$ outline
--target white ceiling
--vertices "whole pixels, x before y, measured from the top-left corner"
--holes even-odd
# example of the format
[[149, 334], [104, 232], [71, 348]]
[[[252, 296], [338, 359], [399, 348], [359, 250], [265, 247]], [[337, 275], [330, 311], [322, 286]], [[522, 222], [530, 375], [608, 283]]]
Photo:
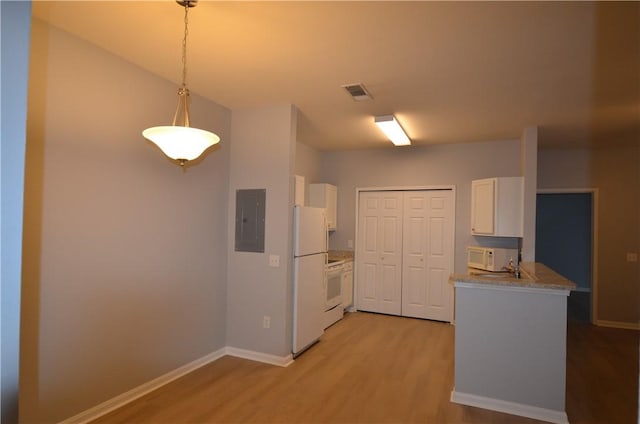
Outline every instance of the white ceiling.
[[[519, 138], [525, 126], [539, 125], [541, 144], [569, 146], [579, 144], [638, 143], [640, 138], [640, 3], [578, 2], [508, 2], [334, 1], [202, 1], [189, 12], [188, 87], [193, 91], [233, 110], [293, 102], [300, 110], [298, 140], [321, 150], [332, 150], [391, 147], [373, 123], [374, 116], [394, 113], [416, 145]], [[109, 1], [33, 1], [33, 15], [178, 84], [181, 78], [181, 51], [184, 10], [172, 0], [151, 2]], [[375, 98], [369, 102], [353, 102], [341, 85], [362, 82]]]

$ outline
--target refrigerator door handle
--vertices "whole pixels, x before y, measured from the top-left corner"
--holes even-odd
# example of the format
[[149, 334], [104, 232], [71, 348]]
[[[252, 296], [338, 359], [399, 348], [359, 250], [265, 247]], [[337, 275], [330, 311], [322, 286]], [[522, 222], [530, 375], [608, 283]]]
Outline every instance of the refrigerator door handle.
[[[328, 252], [329, 248], [329, 239], [328, 222], [326, 216], [324, 218], [325, 240], [325, 251]], [[328, 257], [327, 259], [327, 264], [328, 262]]]

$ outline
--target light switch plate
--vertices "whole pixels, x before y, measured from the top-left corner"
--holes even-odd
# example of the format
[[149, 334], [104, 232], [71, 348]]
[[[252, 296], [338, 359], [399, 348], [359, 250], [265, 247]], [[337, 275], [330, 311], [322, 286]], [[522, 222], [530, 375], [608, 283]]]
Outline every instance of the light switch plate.
[[269, 255], [269, 266], [272, 267], [279, 267], [279, 263], [280, 259], [279, 255]]
[[638, 254], [634, 252], [629, 252], [626, 254], [626, 258], [628, 262], [637, 262], [638, 260]]

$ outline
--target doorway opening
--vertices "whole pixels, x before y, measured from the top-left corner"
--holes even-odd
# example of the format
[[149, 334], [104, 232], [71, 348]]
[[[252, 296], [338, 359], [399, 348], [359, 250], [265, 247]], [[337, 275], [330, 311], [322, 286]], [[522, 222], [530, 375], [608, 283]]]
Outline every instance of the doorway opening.
[[597, 318], [597, 211], [597, 189], [563, 189], [561, 190], [539, 190], [537, 195], [536, 214], [536, 261], [543, 263], [575, 283], [578, 288], [569, 295], [567, 309], [567, 319], [574, 321], [594, 323]]

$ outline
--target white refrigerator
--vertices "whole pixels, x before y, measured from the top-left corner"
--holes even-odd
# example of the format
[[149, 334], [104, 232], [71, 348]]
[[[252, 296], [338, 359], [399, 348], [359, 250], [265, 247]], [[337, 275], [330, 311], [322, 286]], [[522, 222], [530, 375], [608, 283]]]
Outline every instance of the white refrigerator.
[[293, 355], [296, 356], [318, 341], [324, 332], [324, 323], [323, 318], [325, 299], [325, 270], [327, 255], [327, 222], [324, 208], [294, 206], [294, 250], [293, 257], [294, 274], [293, 286], [294, 290], [293, 297], [294, 301], [293, 310]]

